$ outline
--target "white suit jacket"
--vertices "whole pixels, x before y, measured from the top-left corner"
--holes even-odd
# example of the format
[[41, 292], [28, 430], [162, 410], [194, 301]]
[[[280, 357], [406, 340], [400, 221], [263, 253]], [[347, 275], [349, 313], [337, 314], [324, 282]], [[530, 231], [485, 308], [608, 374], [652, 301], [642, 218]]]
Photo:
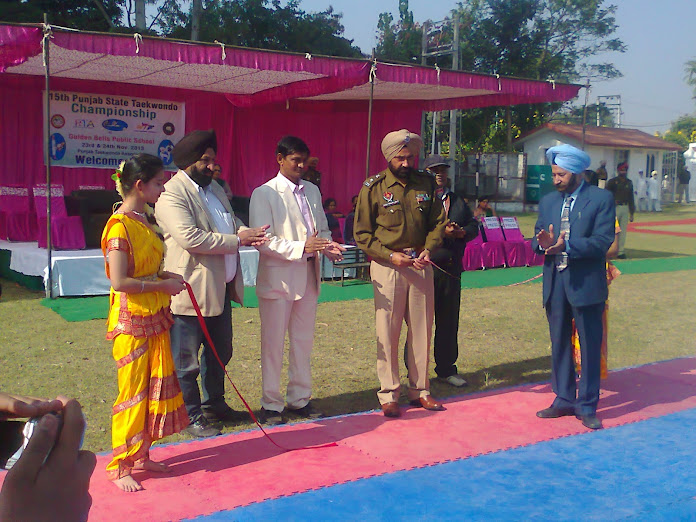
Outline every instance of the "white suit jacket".
[[[160, 197], [155, 206], [155, 216], [164, 233], [165, 244], [167, 248], [164, 263], [164, 270], [181, 274], [191, 286], [204, 317], [215, 317], [222, 313], [226, 299], [231, 299], [242, 305], [244, 286], [239, 254], [236, 274], [230, 285], [226, 285], [225, 254], [238, 254], [239, 245], [234, 214], [223, 189], [216, 182], [210, 183], [210, 190], [220, 201], [233, 218], [235, 234], [226, 234], [220, 233], [206, 204], [184, 171], [180, 171], [165, 184], [165, 191]], [[171, 307], [172, 313], [178, 315], [197, 315], [188, 294], [185, 290], [172, 298]]]
[[[303, 297], [307, 286], [307, 260], [304, 254], [304, 248], [308, 233], [299, 205], [289, 185], [279, 174], [253, 191], [250, 203], [250, 228], [269, 225], [270, 241], [258, 248], [260, 254], [256, 286], [257, 297], [272, 299], [298, 300]], [[314, 184], [301, 180], [316, 229], [319, 236], [330, 240], [331, 235], [322, 205], [320, 191]], [[319, 254], [315, 263], [317, 292], [321, 281], [321, 260]]]

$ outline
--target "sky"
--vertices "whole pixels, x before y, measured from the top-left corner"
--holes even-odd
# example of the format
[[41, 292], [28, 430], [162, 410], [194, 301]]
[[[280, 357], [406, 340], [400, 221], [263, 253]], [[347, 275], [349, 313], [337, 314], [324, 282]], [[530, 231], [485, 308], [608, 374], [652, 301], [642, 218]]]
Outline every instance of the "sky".
[[[696, 1], [690, 0], [605, 0], [604, 6], [617, 5], [616, 21], [619, 27], [616, 35], [627, 47], [626, 53], [610, 53], [600, 57], [602, 61], [614, 64], [625, 75], [620, 79], [597, 83], [590, 88], [589, 104], [596, 103], [598, 96], [621, 95], [622, 127], [637, 128], [647, 133], [665, 132], [679, 116], [696, 113], [696, 102], [693, 98], [693, 90], [684, 82], [684, 65], [688, 60], [696, 58]], [[398, 0], [301, 0], [299, 7], [307, 12], [321, 11], [332, 5], [336, 12], [343, 13], [344, 35], [368, 55], [376, 44], [377, 21], [380, 13], [389, 11], [398, 20]], [[454, 0], [409, 0], [409, 6], [416, 22], [443, 20], [458, 3]], [[577, 103], [584, 103], [584, 88]]]

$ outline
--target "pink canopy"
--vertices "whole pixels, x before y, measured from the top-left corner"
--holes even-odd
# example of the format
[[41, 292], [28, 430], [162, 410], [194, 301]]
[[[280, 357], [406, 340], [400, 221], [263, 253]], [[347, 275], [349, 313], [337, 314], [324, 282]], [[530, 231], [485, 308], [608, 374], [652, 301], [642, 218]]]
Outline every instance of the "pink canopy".
[[[234, 193], [247, 196], [257, 186], [276, 174], [275, 145], [280, 137], [288, 133], [301, 136], [320, 159], [319, 169], [323, 174], [321, 188], [323, 196], [336, 198], [340, 209], [348, 209], [351, 196], [357, 193], [365, 176], [366, 149], [371, 70], [375, 77], [370, 172], [376, 172], [386, 167], [379, 150], [382, 136], [393, 129], [406, 128], [418, 132], [422, 110], [468, 109], [477, 107], [565, 101], [576, 96], [580, 86], [552, 82], [507, 78], [415, 66], [257, 50], [130, 35], [88, 33], [52, 28], [49, 41], [51, 89], [86, 93], [141, 96], [186, 102], [186, 132], [198, 128], [215, 128], [218, 135], [218, 157]], [[42, 95], [44, 70], [42, 55], [43, 26], [0, 25], [0, 142], [3, 152], [0, 162], [0, 182], [34, 185], [44, 180]], [[104, 169], [52, 167], [54, 181], [64, 186], [67, 193], [81, 185], [100, 184], [110, 186], [110, 171]]]

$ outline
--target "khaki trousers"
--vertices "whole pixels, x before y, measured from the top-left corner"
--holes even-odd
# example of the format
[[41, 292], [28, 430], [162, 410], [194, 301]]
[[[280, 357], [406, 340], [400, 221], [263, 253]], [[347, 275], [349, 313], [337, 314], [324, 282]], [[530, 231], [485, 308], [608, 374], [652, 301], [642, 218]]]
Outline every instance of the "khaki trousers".
[[[258, 298], [261, 324], [261, 340], [262, 394], [261, 404], [264, 409], [279, 412], [283, 411], [285, 401], [291, 409], [303, 408], [311, 399], [311, 355], [313, 344], [318, 295], [314, 262], [318, 260], [309, 260], [307, 264], [307, 287], [302, 298], [294, 301], [279, 299]], [[284, 402], [280, 389], [280, 383], [286, 330], [289, 338], [289, 359], [287, 395]]]
[[[628, 229], [628, 225], [630, 220], [630, 213], [628, 205], [616, 205], [616, 217], [618, 221], [621, 231], [619, 234], [618, 247], [618, 255], [623, 255], [625, 252], [625, 246]], [[571, 246], [572, 244], [572, 236], [571, 238]]]
[[377, 372], [381, 387], [377, 395], [381, 404], [398, 401], [400, 393], [399, 362], [399, 339], [403, 320], [407, 325], [408, 400], [412, 400], [429, 395], [429, 378], [428, 374], [429, 358], [434, 312], [434, 291], [432, 267], [428, 266], [422, 271], [407, 267], [397, 267], [391, 264], [372, 260], [371, 265], [371, 278], [373, 283], [377, 342]]

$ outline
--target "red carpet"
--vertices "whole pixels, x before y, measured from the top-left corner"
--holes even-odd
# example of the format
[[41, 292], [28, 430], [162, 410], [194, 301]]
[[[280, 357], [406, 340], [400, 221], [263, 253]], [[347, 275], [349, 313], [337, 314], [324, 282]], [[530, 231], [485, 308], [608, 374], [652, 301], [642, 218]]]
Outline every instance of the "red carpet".
[[[446, 402], [447, 412], [434, 413], [406, 407], [402, 419], [388, 420], [376, 412], [327, 419], [277, 428], [269, 431], [279, 444], [292, 447], [337, 441], [337, 447], [282, 453], [257, 431], [234, 434], [201, 441], [156, 447], [152, 452], [153, 458], [171, 464], [175, 473], [157, 477], [143, 473], [137, 476], [147, 490], [136, 493], [122, 493], [106, 480], [103, 471], [109, 457], [101, 455], [90, 488], [94, 500], [90, 520], [169, 520], [194, 517], [269, 499], [381, 474], [489, 453], [588, 431], [573, 417], [542, 421], [534, 416], [536, 411], [549, 405], [553, 397], [548, 384], [525, 386], [455, 398]], [[688, 358], [614, 372], [603, 384], [599, 415], [607, 428], [696, 407], [696, 359]]]
[[696, 232], [684, 232], [676, 231], [660, 230], [660, 226], [681, 225], [696, 225], [696, 218], [690, 219], [675, 220], [629, 223], [628, 230], [634, 232], [651, 234], [668, 235], [680, 237], [696, 237]]

